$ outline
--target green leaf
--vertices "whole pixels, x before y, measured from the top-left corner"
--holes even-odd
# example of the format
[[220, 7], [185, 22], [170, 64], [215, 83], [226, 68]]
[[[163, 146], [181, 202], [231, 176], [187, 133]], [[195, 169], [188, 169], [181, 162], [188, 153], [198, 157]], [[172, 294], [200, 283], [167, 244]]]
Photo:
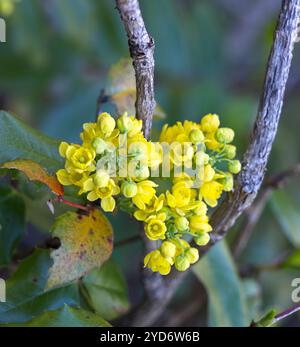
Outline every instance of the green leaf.
[[126, 283], [124, 277], [116, 264], [112, 261], [107, 261], [100, 269], [96, 269], [83, 278], [83, 293], [91, 307], [104, 318], [108, 320], [114, 319], [123, 314], [128, 310], [129, 306]]
[[82, 309], [79, 309], [65, 305], [65, 306], [59, 309], [52, 311], [47, 311], [43, 313], [39, 316], [26, 323], [20, 324], [10, 324], [5, 326], [10, 326], [17, 327], [15, 326], [32, 327], [110, 327], [111, 325], [103, 319], [97, 315], [93, 313], [86, 311]]
[[61, 246], [56, 250], [52, 251], [51, 256], [54, 262], [53, 266], [49, 269], [49, 278], [47, 284], [47, 288], [58, 286], [74, 281], [85, 275], [93, 269], [100, 266], [111, 256], [113, 241], [113, 234], [111, 225], [107, 218], [96, 208], [85, 214], [81, 214], [74, 212], [68, 212], [57, 218], [52, 230], [53, 236], [58, 237], [61, 242]]
[[208, 313], [209, 315], [209, 325], [219, 327], [223, 326], [230, 327], [248, 326], [245, 299], [242, 290], [241, 284], [233, 261], [226, 244], [225, 241], [221, 241], [208, 252], [200, 262], [193, 266], [193, 270], [196, 275], [205, 286], [209, 299]]
[[0, 111], [0, 145], [1, 149], [0, 154], [0, 164], [17, 159], [25, 159], [32, 160], [38, 163], [43, 167], [46, 168], [49, 173], [53, 173], [63, 166], [63, 162], [59, 155], [58, 151], [59, 141], [53, 139], [46, 136], [31, 128], [18, 118], [4, 111]]
[[292, 197], [285, 192], [286, 191], [278, 190], [273, 192], [271, 201], [271, 205], [274, 215], [286, 236], [293, 246], [300, 249], [300, 207], [297, 201]]
[[251, 278], [247, 278], [242, 281], [242, 290], [244, 294], [245, 299], [247, 308], [247, 317], [249, 321], [256, 317], [260, 314], [260, 310], [262, 303], [262, 296], [261, 289], [258, 282], [255, 280]]
[[277, 313], [278, 312], [274, 309], [272, 309], [266, 313], [259, 321], [254, 323], [255, 326], [258, 327], [266, 327], [270, 326], [274, 323], [274, 319]]
[[6, 302], [0, 304], [0, 323], [21, 323], [32, 319], [46, 310], [54, 310], [66, 304], [71, 305], [78, 305], [79, 301], [78, 287], [74, 285], [45, 292], [44, 288], [46, 283], [48, 270], [52, 262], [48, 250], [36, 250], [32, 255], [24, 260], [13, 275], [7, 282], [6, 287]]
[[296, 250], [289, 256], [288, 257], [281, 265], [282, 267], [287, 268], [291, 268], [296, 270], [300, 270], [300, 249], [299, 249], [297, 250]]
[[4, 187], [0, 187], [0, 266], [8, 264], [11, 260], [12, 255], [15, 248], [21, 236], [24, 231], [25, 221], [25, 205], [23, 199], [15, 193], [12, 189]]

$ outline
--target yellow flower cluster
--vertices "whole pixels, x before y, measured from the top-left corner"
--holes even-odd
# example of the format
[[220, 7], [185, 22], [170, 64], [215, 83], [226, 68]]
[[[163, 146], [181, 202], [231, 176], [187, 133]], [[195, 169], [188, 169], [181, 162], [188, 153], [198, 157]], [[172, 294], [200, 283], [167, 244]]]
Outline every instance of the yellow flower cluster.
[[[234, 140], [234, 131], [229, 128], [220, 128], [219, 116], [210, 114], [203, 117], [200, 123], [185, 121], [184, 123], [178, 122], [173, 126], [164, 125], [160, 137], [160, 144], [167, 143], [172, 146], [169, 153], [172, 170], [171, 176], [172, 188], [158, 196], [154, 196], [152, 200], [144, 209], [140, 209], [134, 212], [135, 218], [145, 223], [145, 233], [150, 240], [163, 240], [160, 248], [148, 254], [144, 260], [144, 265], [151, 269], [165, 275], [169, 273], [173, 263], [178, 271], [184, 271], [199, 258], [198, 249], [190, 246], [188, 242], [192, 239], [199, 246], [205, 246], [210, 240], [209, 233], [212, 229], [207, 212], [209, 207], [215, 207], [224, 191], [228, 192], [233, 189], [233, 174], [237, 174], [241, 168], [240, 162], [234, 159], [236, 152], [236, 147], [230, 143]], [[196, 166], [196, 173], [190, 176], [188, 171], [175, 176], [176, 169], [184, 165], [191, 169]]]
[[[178, 122], [173, 126], [164, 125], [158, 143], [149, 142], [144, 137], [142, 131], [142, 122], [134, 117], [125, 114], [115, 121], [108, 113], [101, 113], [96, 123], [85, 123], [81, 135], [82, 145], [62, 142], [59, 148], [60, 154], [66, 159], [64, 168], [57, 172], [58, 180], [64, 185], [74, 185], [79, 187], [79, 194], [86, 194], [88, 201], [101, 200], [101, 206], [104, 211], [113, 211], [116, 206], [116, 199], [119, 207], [133, 215], [139, 221], [144, 222], [146, 236], [153, 241], [161, 240], [159, 248], [146, 255], [143, 265], [164, 275], [169, 273], [173, 264], [178, 271], [184, 271], [199, 258], [198, 249], [190, 246], [191, 239], [199, 246], [205, 246], [210, 240], [209, 232], [213, 229], [209, 223], [208, 207], [215, 207], [223, 192], [227, 192], [233, 190], [233, 174], [237, 174], [241, 168], [240, 162], [234, 159], [236, 152], [236, 147], [230, 143], [235, 139], [233, 129], [220, 127], [219, 116], [212, 114], [204, 116], [199, 123], [188, 121]], [[162, 179], [169, 183], [169, 189], [160, 192]], [[169, 163], [169, 172], [167, 176], [163, 175], [165, 163]], [[167, 158], [163, 155], [168, 146]]]
[[101, 113], [98, 117], [97, 122], [83, 124], [83, 131], [80, 135], [82, 141], [81, 145], [62, 142], [59, 148], [60, 155], [66, 159], [65, 164], [65, 168], [58, 171], [57, 176], [60, 183], [64, 185], [74, 185], [79, 187], [79, 194], [87, 194], [87, 199], [92, 202], [100, 199], [102, 209], [107, 212], [112, 212], [116, 206], [116, 196], [121, 195], [125, 198], [129, 198], [135, 206], [141, 209], [145, 208], [145, 204], [148, 204], [155, 194], [156, 183], [146, 179], [150, 176], [150, 168], [159, 165], [160, 160], [159, 156], [152, 155], [154, 144], [145, 140], [142, 131], [142, 121], [138, 120], [133, 116], [124, 115], [116, 121], [112, 116], [107, 113]]

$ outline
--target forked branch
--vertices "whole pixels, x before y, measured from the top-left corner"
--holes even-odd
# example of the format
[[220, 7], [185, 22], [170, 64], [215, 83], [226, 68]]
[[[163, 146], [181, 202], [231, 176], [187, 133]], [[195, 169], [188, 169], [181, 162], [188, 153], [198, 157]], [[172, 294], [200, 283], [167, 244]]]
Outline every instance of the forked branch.
[[[229, 194], [221, 205], [213, 214], [210, 222], [213, 228], [209, 245], [202, 251], [202, 255], [226, 235], [228, 231], [234, 224], [238, 218], [253, 202], [261, 186], [274, 140], [276, 135], [282, 108], [285, 90], [291, 64], [294, 45], [298, 34], [298, 27], [300, 16], [300, 0], [283, 0], [272, 47], [268, 62], [263, 89], [257, 115], [251, 136], [248, 148], [243, 158], [242, 171], [237, 177], [233, 193]], [[128, 35], [131, 55], [134, 61], [137, 83], [137, 104], [138, 116], [144, 121], [146, 134], [150, 135], [147, 125], [151, 123], [154, 104], [153, 89], [153, 42], [145, 30], [138, 6], [138, 0], [117, 0], [117, 4]], [[160, 286], [160, 290], [157, 295], [147, 299], [130, 317], [126, 324], [145, 326], [153, 324], [164, 310], [184, 275], [173, 271]], [[147, 119], [150, 113], [151, 118]], [[148, 82], [144, 83], [146, 78]]]

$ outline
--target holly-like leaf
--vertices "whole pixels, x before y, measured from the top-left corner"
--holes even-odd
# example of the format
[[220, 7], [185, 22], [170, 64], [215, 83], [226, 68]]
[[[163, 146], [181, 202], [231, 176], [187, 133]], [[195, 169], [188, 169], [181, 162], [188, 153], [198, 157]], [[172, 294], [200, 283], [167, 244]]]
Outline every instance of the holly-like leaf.
[[12, 324], [4, 325], [2, 326], [19, 327], [110, 327], [111, 325], [103, 319], [97, 315], [91, 312], [85, 310], [72, 307], [65, 305], [65, 306], [56, 310], [52, 311], [47, 311], [36, 317], [30, 321], [22, 324]]
[[51, 256], [54, 262], [53, 266], [49, 269], [49, 276], [47, 288], [51, 288], [56, 286], [60, 286], [69, 282], [74, 281], [85, 275], [93, 269], [102, 265], [110, 256], [112, 252], [113, 242], [113, 233], [111, 225], [106, 217], [97, 209], [93, 209], [88, 214], [81, 214], [74, 212], [68, 212], [57, 218], [52, 229], [53, 236], [58, 237], [61, 243], [59, 249], [52, 251]]
[[52, 263], [48, 250], [36, 250], [31, 256], [22, 261], [16, 271], [6, 283], [6, 302], [0, 304], [0, 323], [21, 323], [32, 319], [47, 310], [54, 310], [60, 308], [66, 304], [79, 306], [79, 299], [78, 286], [74, 285], [70, 285], [62, 288], [57, 288], [49, 291], [45, 291], [45, 286], [47, 279], [48, 270]]
[[293, 251], [281, 265], [284, 268], [289, 268], [297, 270], [300, 270], [300, 249], [296, 249], [298, 250]]
[[22, 159], [18, 159], [13, 161], [7, 162], [2, 165], [2, 168], [15, 169], [23, 172], [30, 180], [34, 181], [38, 181], [48, 186], [52, 191], [54, 193], [59, 196], [63, 195], [64, 191], [63, 186], [58, 182], [57, 178], [53, 175], [49, 175], [43, 167], [39, 164], [31, 160]]
[[63, 161], [58, 152], [59, 141], [48, 137], [33, 129], [27, 125], [20, 119], [4, 111], [0, 111], [0, 164], [19, 159], [25, 159], [32, 160], [38, 163], [47, 170], [50, 174], [54, 173], [63, 166]]
[[105, 319], [110, 320], [114, 319], [123, 314], [128, 310], [129, 306], [126, 283], [124, 277], [116, 264], [110, 260], [103, 265], [100, 269], [96, 269], [83, 278], [82, 283], [83, 284], [82, 291], [90, 306]]
[[207, 291], [209, 298], [209, 304], [208, 308], [209, 318], [209, 325], [216, 327], [220, 326], [233, 327], [248, 326], [250, 322], [247, 314], [245, 296], [242, 290], [242, 286], [233, 261], [225, 241], [221, 241], [216, 245], [206, 254], [202, 260], [193, 266], [193, 270], [196, 275], [203, 283]]
[[16, 245], [22, 234], [24, 230], [25, 224], [25, 205], [23, 199], [18, 195], [11, 189], [6, 187], [0, 187], [0, 266], [8, 264], [11, 260], [12, 255]]
[[282, 230], [286, 237], [292, 245], [296, 248], [300, 248], [300, 214], [299, 203], [289, 194], [282, 190], [277, 190], [272, 193], [271, 206], [274, 216], [280, 225]]
[[[119, 62], [112, 66], [108, 74], [108, 86], [107, 91], [110, 97], [110, 99], [115, 105], [117, 109], [118, 114], [122, 114], [126, 112], [130, 115], [134, 115], [136, 112], [135, 108], [136, 94], [136, 87], [135, 74], [131, 60], [123, 58]], [[164, 112], [158, 104], [156, 106], [154, 113], [154, 117], [160, 119], [164, 119], [166, 116]]]

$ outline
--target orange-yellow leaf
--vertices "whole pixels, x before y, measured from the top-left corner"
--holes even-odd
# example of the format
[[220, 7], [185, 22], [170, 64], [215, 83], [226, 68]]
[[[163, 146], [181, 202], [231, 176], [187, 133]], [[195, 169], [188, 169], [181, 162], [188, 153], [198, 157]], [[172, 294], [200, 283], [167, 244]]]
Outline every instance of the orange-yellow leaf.
[[93, 209], [89, 213], [85, 214], [73, 212], [68, 212], [57, 218], [52, 230], [53, 236], [60, 238], [61, 246], [56, 250], [52, 251], [51, 256], [54, 262], [49, 271], [49, 276], [47, 284], [47, 288], [59, 286], [76, 280], [88, 273], [94, 268], [98, 268], [111, 256], [113, 245], [113, 233], [111, 224], [105, 216], [97, 209]]
[[31, 160], [20, 159], [4, 163], [1, 167], [9, 169], [15, 169], [23, 172], [29, 179], [34, 181], [38, 181], [48, 186], [52, 191], [54, 193], [59, 196], [63, 195], [64, 191], [63, 187], [58, 181], [55, 176], [49, 175], [43, 167], [39, 164]]

